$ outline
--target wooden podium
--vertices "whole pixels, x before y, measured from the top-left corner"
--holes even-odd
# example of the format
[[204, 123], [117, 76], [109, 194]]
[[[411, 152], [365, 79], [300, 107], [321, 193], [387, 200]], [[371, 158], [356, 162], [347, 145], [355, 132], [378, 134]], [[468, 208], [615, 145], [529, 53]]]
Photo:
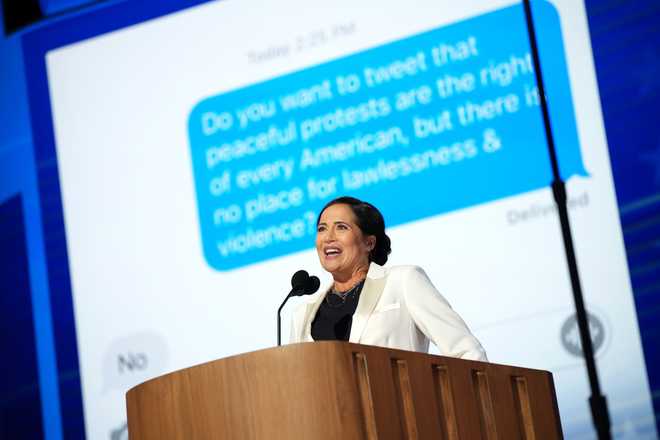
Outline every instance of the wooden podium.
[[127, 395], [128, 428], [130, 440], [165, 439], [199, 440], [216, 439], [381, 439], [559, 439], [562, 435], [552, 376], [549, 372], [341, 342], [318, 342], [289, 345], [226, 358], [171, 373], [148, 381], [129, 390]]

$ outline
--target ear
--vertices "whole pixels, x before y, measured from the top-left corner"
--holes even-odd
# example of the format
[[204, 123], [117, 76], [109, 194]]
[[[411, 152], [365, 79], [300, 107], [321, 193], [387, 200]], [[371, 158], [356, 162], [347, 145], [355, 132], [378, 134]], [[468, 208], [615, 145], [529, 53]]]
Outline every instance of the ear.
[[365, 242], [367, 246], [368, 251], [370, 252], [373, 250], [374, 250], [376, 243], [376, 238], [374, 235], [370, 235], [366, 237]]

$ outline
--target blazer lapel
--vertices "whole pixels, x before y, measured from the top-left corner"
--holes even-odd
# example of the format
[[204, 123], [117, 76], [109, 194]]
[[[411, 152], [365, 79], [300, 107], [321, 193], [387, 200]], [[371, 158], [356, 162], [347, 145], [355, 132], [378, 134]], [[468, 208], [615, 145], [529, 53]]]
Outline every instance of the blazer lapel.
[[311, 334], [311, 325], [318, 310], [329, 290], [329, 288], [326, 288], [315, 298], [313, 302], [308, 303], [306, 307], [305, 318], [302, 329], [302, 334], [300, 340], [305, 342], [309, 341], [313, 341]]
[[372, 313], [384, 289], [386, 278], [384, 277], [385, 273], [384, 268], [374, 263], [371, 263], [367, 277], [360, 296], [358, 306], [353, 316], [349, 342], [358, 343], [366, 327], [368, 320]]

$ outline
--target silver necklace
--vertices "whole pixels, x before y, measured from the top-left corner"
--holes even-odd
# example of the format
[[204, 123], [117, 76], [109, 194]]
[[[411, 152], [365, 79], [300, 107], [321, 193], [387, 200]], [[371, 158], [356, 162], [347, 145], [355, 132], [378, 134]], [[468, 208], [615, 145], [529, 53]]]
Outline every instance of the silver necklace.
[[365, 280], [363, 279], [357, 283], [352, 287], [348, 290], [343, 292], [338, 291], [333, 287], [330, 293], [335, 297], [338, 297], [340, 301], [329, 300], [330, 295], [326, 295], [325, 299], [327, 304], [332, 307], [340, 307], [345, 303], [347, 298], [356, 292], [361, 287]]

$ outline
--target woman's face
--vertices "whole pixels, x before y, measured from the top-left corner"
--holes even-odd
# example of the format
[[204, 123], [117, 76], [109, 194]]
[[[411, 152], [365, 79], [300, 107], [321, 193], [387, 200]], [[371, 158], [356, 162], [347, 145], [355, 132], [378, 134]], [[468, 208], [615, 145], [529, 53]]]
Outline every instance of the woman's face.
[[349, 206], [345, 204], [334, 204], [324, 210], [317, 225], [316, 248], [321, 264], [324, 269], [334, 275], [349, 277], [359, 270], [367, 270], [369, 263], [369, 253], [375, 245], [375, 236], [365, 236], [357, 224], [355, 216]]

